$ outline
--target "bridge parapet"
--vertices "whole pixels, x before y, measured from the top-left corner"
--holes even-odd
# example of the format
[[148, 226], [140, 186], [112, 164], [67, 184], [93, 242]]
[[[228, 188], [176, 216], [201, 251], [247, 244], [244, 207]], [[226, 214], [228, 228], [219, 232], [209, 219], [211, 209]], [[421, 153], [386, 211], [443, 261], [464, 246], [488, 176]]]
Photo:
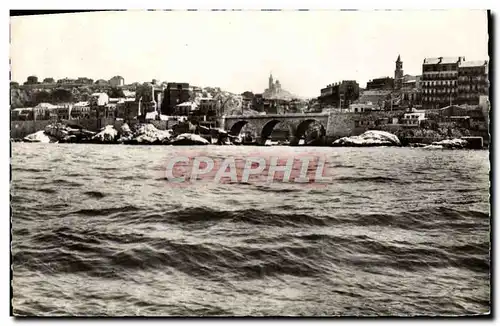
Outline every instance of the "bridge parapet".
[[302, 137], [304, 131], [310, 123], [317, 122], [323, 126], [325, 130], [325, 136], [326, 142], [330, 142], [341, 137], [349, 136], [359, 134], [375, 126], [375, 121], [392, 120], [392, 118], [401, 116], [403, 112], [381, 111], [380, 112], [350, 113], [340, 113], [336, 112], [320, 113], [303, 113], [278, 115], [280, 114], [246, 116], [242, 115], [232, 116], [223, 116], [219, 121], [221, 126], [233, 134], [237, 135], [246, 124], [252, 124], [256, 130], [260, 131], [259, 137], [263, 137], [262, 141], [271, 134], [274, 128], [278, 126], [282, 129], [288, 128], [291, 138], [296, 137]]

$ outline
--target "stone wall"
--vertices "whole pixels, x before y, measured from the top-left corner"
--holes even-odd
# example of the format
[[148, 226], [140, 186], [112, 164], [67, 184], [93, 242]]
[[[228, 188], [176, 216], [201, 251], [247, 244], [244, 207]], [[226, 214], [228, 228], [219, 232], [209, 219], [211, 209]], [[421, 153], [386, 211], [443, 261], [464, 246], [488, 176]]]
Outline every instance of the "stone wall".
[[[368, 130], [374, 129], [375, 121], [381, 120], [382, 125], [384, 120], [392, 121], [392, 118], [402, 116], [404, 112], [394, 111], [377, 111], [375, 112], [351, 113], [344, 113], [332, 112], [329, 116], [327, 130], [326, 129], [327, 142], [333, 141], [339, 138], [348, 136], [359, 135]], [[397, 125], [396, 130], [401, 125]]]
[[339, 138], [352, 135], [354, 128], [354, 119], [352, 118], [352, 114], [344, 113], [335, 113], [331, 112], [329, 116], [328, 121], [326, 128], [326, 132], [327, 142], [329, 142]]
[[19, 139], [37, 131], [42, 130], [50, 123], [54, 122], [50, 120], [38, 120], [36, 121], [11, 121], [11, 138]]
[[[34, 121], [11, 121], [11, 128], [10, 137], [16, 139], [23, 138], [28, 135], [37, 131], [44, 130], [47, 125], [56, 122], [53, 120], [38, 120]], [[104, 118], [100, 119], [86, 119], [64, 120], [61, 122], [80, 125], [84, 128], [93, 131], [98, 131], [107, 125], [114, 125], [116, 128], [118, 123], [120, 127], [123, 122], [117, 121], [113, 118]]]

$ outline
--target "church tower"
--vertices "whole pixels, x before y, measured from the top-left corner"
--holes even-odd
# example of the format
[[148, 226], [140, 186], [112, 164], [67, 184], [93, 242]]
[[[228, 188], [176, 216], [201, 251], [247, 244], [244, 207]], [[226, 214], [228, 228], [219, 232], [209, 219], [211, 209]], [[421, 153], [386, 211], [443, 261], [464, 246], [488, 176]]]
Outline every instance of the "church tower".
[[396, 61], [396, 66], [394, 78], [394, 87], [396, 90], [400, 90], [402, 88], [403, 76], [403, 63], [400, 58], [400, 55], [398, 55], [398, 57]]
[[269, 90], [272, 91], [273, 91], [274, 87], [274, 83], [272, 73], [270, 73], [269, 82]]

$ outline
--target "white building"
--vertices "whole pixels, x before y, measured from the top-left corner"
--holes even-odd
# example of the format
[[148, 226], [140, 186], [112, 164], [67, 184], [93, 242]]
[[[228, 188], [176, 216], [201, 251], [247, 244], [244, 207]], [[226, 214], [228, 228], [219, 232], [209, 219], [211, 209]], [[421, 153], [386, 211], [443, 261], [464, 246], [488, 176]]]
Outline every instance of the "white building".
[[109, 102], [109, 98], [108, 94], [104, 93], [94, 93], [90, 96], [90, 100], [89, 101], [91, 105], [104, 106], [108, 104]]
[[415, 126], [419, 126], [422, 121], [426, 120], [425, 111], [421, 110], [412, 110], [412, 112], [405, 113], [403, 118], [401, 121], [402, 124], [406, 126], [410, 126], [414, 127]]
[[354, 113], [361, 113], [366, 112], [377, 111], [381, 109], [376, 105], [372, 104], [372, 102], [368, 102], [366, 103], [358, 103], [350, 104], [347, 112]]

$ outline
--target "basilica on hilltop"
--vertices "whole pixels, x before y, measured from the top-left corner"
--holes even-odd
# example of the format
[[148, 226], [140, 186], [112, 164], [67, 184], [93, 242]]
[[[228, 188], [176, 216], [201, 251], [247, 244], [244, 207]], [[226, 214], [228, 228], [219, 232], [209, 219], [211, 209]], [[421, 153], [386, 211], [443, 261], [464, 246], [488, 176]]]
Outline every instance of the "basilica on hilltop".
[[291, 100], [294, 96], [290, 93], [282, 88], [280, 83], [279, 80], [274, 81], [274, 79], [271, 72], [269, 79], [268, 88], [264, 91], [263, 96], [264, 98], [269, 99], [276, 99]]

